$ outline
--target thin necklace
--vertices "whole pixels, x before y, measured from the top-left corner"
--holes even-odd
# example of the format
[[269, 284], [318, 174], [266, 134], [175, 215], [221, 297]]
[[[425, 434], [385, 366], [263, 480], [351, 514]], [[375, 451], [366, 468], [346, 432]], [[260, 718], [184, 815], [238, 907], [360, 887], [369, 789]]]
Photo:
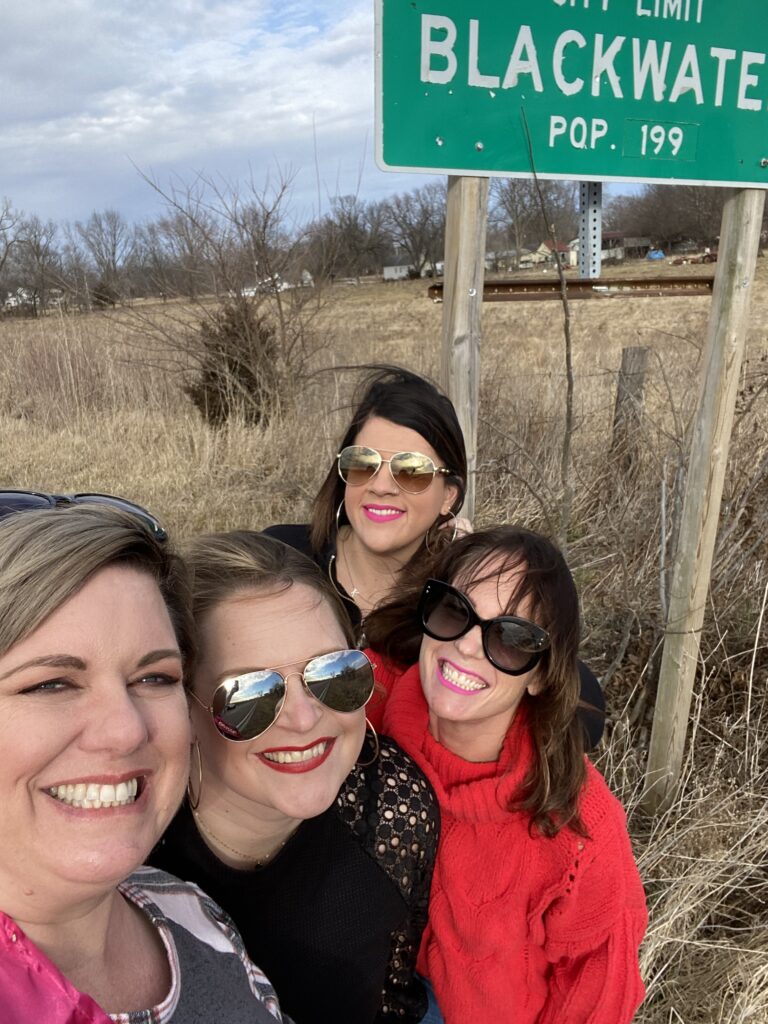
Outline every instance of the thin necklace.
[[214, 833], [211, 830], [205, 823], [197, 811], [193, 810], [193, 817], [204, 833], [217, 844], [228, 851], [249, 862], [254, 863], [256, 867], [262, 867], [276, 856], [280, 852], [297, 830], [298, 826], [292, 830], [280, 843], [276, 848], [263, 858], [257, 858], [233, 847], [224, 841]]
[[346, 572], [352, 586], [352, 590], [350, 594], [351, 597], [354, 601], [359, 595], [366, 603], [370, 603], [366, 597], [362, 595], [359, 589], [355, 584], [352, 575], [346, 549], [346, 545], [342, 544], [341, 552]]
[[[356, 605], [356, 602], [353, 597], [340, 587], [336, 579], [333, 570], [334, 564], [336, 561], [336, 554], [330, 556], [328, 567], [328, 573], [329, 579], [334, 589], [341, 599]], [[360, 594], [356, 587], [352, 589], [355, 595]]]
[[[352, 585], [352, 589], [350, 594], [346, 595], [348, 600], [352, 600], [355, 604], [359, 603], [355, 600], [359, 597], [371, 608], [374, 608], [380, 602], [375, 602], [368, 596], [362, 593], [359, 588], [355, 585], [350, 566], [345, 544], [341, 542], [341, 555], [346, 572], [349, 580]], [[340, 596], [344, 597], [331, 572], [331, 567], [337, 557], [334, 554], [329, 561], [329, 575], [336, 591]], [[390, 572], [389, 574], [391, 578], [390, 591], [394, 586], [396, 581], [394, 574]], [[337, 537], [337, 551], [340, 544], [340, 538]]]

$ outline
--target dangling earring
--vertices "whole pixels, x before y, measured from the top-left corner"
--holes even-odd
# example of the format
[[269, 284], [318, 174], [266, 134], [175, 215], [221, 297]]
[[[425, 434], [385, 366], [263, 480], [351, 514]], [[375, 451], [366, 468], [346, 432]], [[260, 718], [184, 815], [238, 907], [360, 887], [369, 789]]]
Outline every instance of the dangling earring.
[[358, 761], [357, 763], [359, 767], [367, 767], [373, 764], [378, 759], [380, 751], [380, 745], [378, 736], [373, 726], [366, 716], [366, 730], [370, 730], [371, 735], [374, 748], [373, 756], [367, 761], [363, 762]]
[[[435, 553], [430, 545], [429, 538], [431, 530], [437, 527], [436, 536], [439, 536], [443, 526], [449, 520], [445, 519], [443, 523], [434, 523], [426, 533], [424, 541], [427, 552], [431, 555]], [[453, 520], [453, 531], [449, 543], [451, 543], [456, 539], [458, 531], [458, 518], [452, 510], [444, 514], [450, 516]]]
[[203, 777], [202, 759], [198, 739], [193, 740], [193, 755], [190, 761], [190, 770], [192, 767], [192, 763], [194, 759], [194, 753], [196, 750], [198, 763], [198, 784], [197, 799], [193, 798], [191, 782], [191, 775], [188, 779], [187, 786], [187, 796], [190, 807], [193, 811], [197, 809], [199, 805], [202, 791]]
[[335, 516], [336, 530], [337, 537], [340, 529], [340, 517], [341, 511], [344, 505], [344, 499], [342, 499], [337, 508]]
[[450, 544], [451, 543], [456, 540], [458, 532], [458, 518], [455, 513], [451, 509], [447, 514], [451, 516], [453, 521], [452, 528], [452, 532], [450, 540]]

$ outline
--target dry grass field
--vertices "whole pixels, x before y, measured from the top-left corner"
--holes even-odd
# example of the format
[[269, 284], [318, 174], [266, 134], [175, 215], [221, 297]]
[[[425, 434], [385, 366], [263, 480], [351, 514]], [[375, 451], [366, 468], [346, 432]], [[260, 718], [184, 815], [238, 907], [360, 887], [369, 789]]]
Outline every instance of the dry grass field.
[[[628, 810], [635, 848], [648, 892], [651, 922], [642, 957], [649, 996], [636, 1019], [644, 1024], [768, 1021], [768, 747], [763, 719], [768, 691], [764, 613], [768, 577], [768, 260], [759, 260], [707, 619], [703, 639], [683, 791], [671, 812], [652, 822], [637, 807], [649, 732], [671, 538], [677, 521], [698, 369], [710, 306], [709, 298], [617, 299], [572, 302], [575, 383], [574, 498], [568, 553], [582, 589], [585, 617], [584, 656], [605, 681], [610, 717], [607, 741], [597, 761]], [[40, 321], [0, 320], [0, 485], [64, 491], [97, 490], [128, 495], [155, 511], [177, 537], [202, 530], [306, 520], [313, 494], [332, 458], [355, 376], [348, 371], [286, 377], [279, 415], [264, 427], [233, 423], [216, 431], [203, 423], [182, 392], [179, 366], [147, 334], [147, 317], [172, 328], [185, 315], [161, 305], [74, 317], [51, 315]], [[561, 501], [560, 464], [565, 388], [561, 305], [555, 301], [485, 305], [476, 525], [507, 519], [555, 533]], [[442, 309], [427, 298], [425, 282], [337, 286], [327, 293], [313, 321], [313, 369], [370, 361], [399, 363], [437, 377]], [[637, 471], [631, 485], [623, 484], [609, 456], [617, 373], [626, 346], [651, 349]], [[713, 268], [636, 265], [610, 274], [710, 273]]]

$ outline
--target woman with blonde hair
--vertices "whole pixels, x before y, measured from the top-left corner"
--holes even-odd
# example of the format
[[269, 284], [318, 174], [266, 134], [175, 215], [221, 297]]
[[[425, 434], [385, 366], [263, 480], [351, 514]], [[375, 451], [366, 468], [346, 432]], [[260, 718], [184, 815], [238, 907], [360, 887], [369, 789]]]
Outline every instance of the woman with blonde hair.
[[183, 677], [195, 654], [184, 567], [159, 537], [165, 534], [149, 514], [124, 500], [101, 495], [112, 508], [81, 505], [68, 498], [25, 492], [1, 492], [0, 501], [0, 793], [3, 811], [3, 841], [0, 847], [0, 1018], [4, 1022], [59, 1024], [182, 1024], [218, 1020], [239, 1024], [284, 1020], [271, 984], [249, 960], [231, 920], [199, 890], [160, 871], [139, 868], [178, 807], [187, 777], [190, 731]]
[[276, 540], [249, 531], [201, 536], [187, 548], [201, 656], [192, 683], [192, 713], [195, 742], [188, 797], [151, 859], [153, 863], [199, 884], [230, 913], [241, 931], [250, 955], [265, 968], [280, 994], [282, 1006], [301, 1024], [420, 1022], [428, 1005], [425, 990], [415, 975], [415, 958], [424, 925], [439, 825], [435, 798], [422, 773], [394, 742], [371, 735], [366, 742], [366, 706], [374, 688], [373, 669], [366, 655], [355, 647], [349, 619], [324, 574], [309, 558]]

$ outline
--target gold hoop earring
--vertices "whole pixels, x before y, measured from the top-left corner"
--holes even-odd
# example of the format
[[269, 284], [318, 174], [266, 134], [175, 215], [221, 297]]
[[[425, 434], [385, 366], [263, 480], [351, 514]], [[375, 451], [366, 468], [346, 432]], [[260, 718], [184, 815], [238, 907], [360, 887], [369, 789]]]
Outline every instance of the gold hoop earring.
[[335, 516], [336, 530], [337, 537], [340, 529], [340, 517], [341, 511], [344, 505], [344, 499], [342, 499], [337, 508]]
[[451, 516], [453, 521], [452, 526], [452, 532], [450, 540], [450, 544], [451, 543], [456, 540], [458, 533], [458, 518], [455, 513], [451, 509], [447, 514]]
[[[435, 522], [425, 535], [424, 542], [427, 552], [431, 555], [435, 554], [429, 542], [430, 532], [437, 527], [436, 532], [436, 536], [440, 535], [443, 525], [450, 520], [446, 519], [441, 523]], [[456, 539], [458, 532], [458, 518], [454, 512], [450, 510], [445, 514], [453, 518], [453, 531], [448, 543], [452, 543]]]
[[[203, 775], [202, 760], [199, 743], [196, 737], [193, 743], [193, 755], [196, 750], [198, 763], [198, 790], [196, 800], [193, 797], [191, 778], [188, 778], [187, 787], [187, 796], [190, 807], [193, 811], [197, 809], [199, 805], [201, 796], [203, 781]], [[190, 762], [190, 768], [191, 770], [194, 756], [192, 756]]]
[[368, 761], [362, 762], [358, 761], [357, 763], [359, 767], [368, 767], [375, 763], [379, 756], [380, 750], [380, 745], [378, 736], [373, 726], [367, 717], [365, 718], [366, 726], [366, 736], [364, 739], [364, 743], [370, 729], [374, 751], [373, 755]]

